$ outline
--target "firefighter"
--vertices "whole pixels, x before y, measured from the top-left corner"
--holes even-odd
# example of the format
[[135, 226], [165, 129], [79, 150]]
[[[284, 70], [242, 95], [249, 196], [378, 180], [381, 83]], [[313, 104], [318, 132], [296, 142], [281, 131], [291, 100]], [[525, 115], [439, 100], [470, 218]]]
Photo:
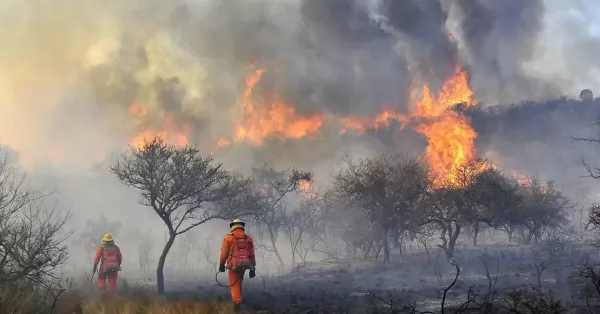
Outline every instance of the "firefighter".
[[93, 269], [94, 274], [96, 272], [98, 264], [100, 263], [100, 267], [98, 271], [98, 279], [97, 283], [100, 290], [106, 290], [106, 280], [108, 280], [108, 292], [115, 292], [116, 288], [118, 272], [121, 271], [122, 255], [119, 247], [114, 243], [112, 235], [110, 233], [106, 233], [102, 239], [102, 243], [99, 247], [96, 252]]
[[235, 311], [240, 311], [242, 302], [242, 284], [245, 271], [249, 269], [249, 278], [254, 278], [255, 274], [256, 264], [253, 238], [249, 235], [245, 233], [245, 223], [239, 219], [235, 219], [230, 224], [230, 232], [224, 238], [221, 249], [219, 268], [219, 272], [225, 272], [225, 263], [227, 265], [231, 296], [235, 306]]

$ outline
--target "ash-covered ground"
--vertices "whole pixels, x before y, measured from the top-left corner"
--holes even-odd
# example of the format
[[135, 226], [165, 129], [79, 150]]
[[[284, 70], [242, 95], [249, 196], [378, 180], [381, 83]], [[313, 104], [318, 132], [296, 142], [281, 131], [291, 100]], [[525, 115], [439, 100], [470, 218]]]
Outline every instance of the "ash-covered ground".
[[[250, 279], [246, 276], [244, 283], [244, 301], [246, 309], [277, 313], [366, 313], [379, 309], [381, 313], [411, 313], [413, 307], [420, 311], [439, 312], [444, 292], [456, 277], [456, 268], [447, 261], [443, 253], [438, 248], [430, 248], [430, 259], [422, 248], [414, 248], [401, 256], [396, 253], [390, 263], [384, 264], [380, 261], [345, 260], [311, 263], [283, 271], [279, 275], [259, 270], [256, 278]], [[481, 303], [492, 300], [501, 305], [508, 306], [514, 301], [514, 292], [521, 291], [521, 298], [525, 299], [524, 293], [531, 298], [539, 297], [546, 300], [560, 300], [570, 312], [577, 313], [594, 306], [582, 296], [582, 286], [575, 272], [583, 264], [600, 260], [597, 249], [588, 242], [552, 242], [528, 246], [513, 244], [490, 244], [477, 247], [465, 246], [458, 247], [454, 263], [460, 267], [460, 273], [456, 282], [447, 292], [445, 303], [447, 310], [462, 305], [470, 298], [475, 302]], [[170, 272], [165, 281], [171, 297], [195, 297], [201, 300], [219, 297], [229, 301], [229, 290], [215, 283], [215, 275], [199, 275], [195, 272], [174, 274]], [[227, 284], [227, 274], [218, 274], [220, 284]]]

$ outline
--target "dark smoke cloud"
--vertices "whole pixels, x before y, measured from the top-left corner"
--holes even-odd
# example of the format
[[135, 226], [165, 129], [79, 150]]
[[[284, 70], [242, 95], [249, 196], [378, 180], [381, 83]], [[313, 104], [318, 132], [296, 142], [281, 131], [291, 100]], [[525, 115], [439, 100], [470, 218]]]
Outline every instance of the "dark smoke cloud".
[[[106, 2], [61, 0], [49, 5], [42, 1], [11, 1], [0, 37], [6, 48], [0, 52], [1, 73], [20, 73], [18, 77], [2, 78], [2, 102], [16, 104], [13, 110], [28, 118], [33, 112], [46, 122], [38, 133], [47, 134], [48, 128], [69, 147], [85, 140], [75, 130], [78, 124], [68, 121], [93, 121], [95, 130], [94, 135], [99, 141], [103, 128], [112, 130], [105, 146], [111, 146], [114, 131], [132, 135], [147, 127], [161, 128], [164, 114], [169, 113], [176, 121], [175, 125], [193, 125], [193, 143], [213, 143], [220, 137], [230, 135], [239, 119], [238, 110], [248, 65], [253, 64], [269, 70], [257, 88], [257, 95], [278, 94], [302, 114], [321, 112], [348, 115], [374, 114], [385, 106], [408, 112], [407, 90], [411, 82], [426, 81], [436, 89], [451, 72], [458, 61], [468, 70], [479, 99], [490, 102], [515, 98], [526, 99], [534, 92], [543, 94], [547, 85], [547, 79], [533, 76], [524, 71], [522, 64], [535, 57], [533, 48], [540, 31], [544, 8], [541, 1], [442, 0], [380, 0], [358, 1], [340, 0], [240, 1], [184, 1]], [[126, 109], [134, 103], [146, 108], [149, 115], [141, 122], [131, 119]], [[45, 111], [63, 112], [70, 106], [77, 106], [78, 111], [67, 118], [49, 118]], [[28, 141], [37, 141], [33, 131], [15, 133], [13, 142], [29, 132]], [[459, 42], [449, 39], [446, 28], [451, 29]], [[80, 150], [73, 148], [72, 158], [79, 161]], [[71, 93], [79, 94], [76, 102], [70, 104]], [[13, 112], [3, 111], [1, 116], [12, 116]], [[45, 147], [35, 154], [42, 157]], [[46, 111], [38, 109], [42, 102]]]
[[[345, 115], [354, 114], [374, 114], [384, 106], [407, 111], [407, 88], [412, 79], [422, 79], [436, 89], [452, 73], [456, 64], [460, 60], [456, 44], [447, 34], [448, 11], [439, 0], [411, 1], [379, 1], [376, 6], [368, 6], [366, 2], [337, 0], [328, 1], [304, 0], [298, 4], [268, 2], [238, 3], [213, 1], [201, 4], [175, 2], [159, 31], [167, 30], [166, 36], [174, 37], [178, 46], [187, 50], [191, 59], [198, 59], [208, 86], [201, 98], [191, 99], [189, 95], [190, 84], [173, 72], [171, 76], [160, 74], [141, 89], [139, 80], [134, 77], [154, 66], [157, 58], [151, 56], [155, 51], [148, 39], [140, 38], [139, 33], [125, 34], [120, 41], [126, 44], [126, 60], [135, 60], [127, 72], [122, 71], [123, 60], [118, 60], [108, 65], [108, 71], [98, 80], [104, 84], [92, 84], [96, 90], [106, 87], [109, 75], [120, 77], [118, 84], [98, 93], [127, 106], [134, 102], [140, 93], [154, 93], [157, 107], [182, 119], [191, 116], [196, 128], [203, 134], [218, 134], [232, 128], [244, 74], [250, 63], [269, 70], [257, 90], [265, 94], [276, 92], [303, 114], [311, 114], [322, 111]], [[468, 57], [466, 67], [470, 69], [476, 85], [492, 94], [484, 96], [496, 99], [503, 93], [523, 95], [514, 88], [532, 89], [539, 85], [520, 71], [521, 64], [530, 57], [541, 14], [540, 4], [517, 5], [514, 0], [501, 5], [478, 1], [458, 2], [454, 5], [461, 13], [460, 27]], [[509, 49], [495, 50], [492, 42], [500, 46], [514, 40]], [[204, 107], [202, 112], [190, 112], [190, 108]]]
[[458, 19], [460, 41], [466, 50], [465, 58], [469, 65], [472, 83], [480, 97], [494, 101], [508, 102], [518, 100], [538, 98], [546, 96], [557, 96], [553, 91], [557, 90], [547, 78], [536, 77], [524, 71], [524, 64], [536, 57], [535, 48], [543, 28], [543, 19], [545, 11], [544, 1], [540, 0], [523, 1], [517, 0], [498, 1], [488, 0], [460, 0], [451, 2]]
[[404, 55], [414, 64], [418, 74], [423, 75], [428, 83], [434, 83], [434, 88], [439, 88], [445, 79], [454, 72], [455, 65], [458, 61], [456, 47], [447, 34], [446, 27], [447, 14], [438, 0], [412, 1], [402, 1], [386, 0], [381, 3], [380, 12], [385, 18], [386, 26], [390, 26], [396, 31], [400, 32], [399, 37], [403, 43], [402, 47]]

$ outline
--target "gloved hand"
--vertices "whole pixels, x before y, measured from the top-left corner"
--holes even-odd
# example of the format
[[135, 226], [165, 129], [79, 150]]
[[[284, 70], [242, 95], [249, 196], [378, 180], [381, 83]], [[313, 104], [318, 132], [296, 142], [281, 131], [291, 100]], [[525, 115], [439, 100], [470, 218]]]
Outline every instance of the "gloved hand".
[[97, 269], [97, 265], [94, 265], [93, 268], [93, 272], [91, 273], [96, 273]]
[[220, 264], [219, 267], [219, 272], [225, 272], [225, 266], [224, 264]]
[[249, 271], [249, 278], [254, 278], [256, 276], [255, 269], [255, 268]]

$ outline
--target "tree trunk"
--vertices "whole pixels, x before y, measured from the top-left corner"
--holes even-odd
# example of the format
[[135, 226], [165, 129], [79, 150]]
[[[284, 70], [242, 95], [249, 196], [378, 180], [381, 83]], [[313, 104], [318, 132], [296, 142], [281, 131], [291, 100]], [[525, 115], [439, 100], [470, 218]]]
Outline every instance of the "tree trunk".
[[292, 248], [292, 253], [291, 251], [292, 259], [292, 266], [295, 266], [296, 264], [296, 253], [294, 248]]
[[525, 242], [524, 244], [526, 245], [530, 245], [533, 238], [533, 233], [529, 232], [525, 238], [524, 241], [525, 239], [524, 243]]
[[281, 256], [278, 251], [277, 247], [276, 246], [275, 234], [271, 226], [267, 226], [270, 240], [273, 251], [277, 258], [281, 266], [285, 265], [285, 264]]
[[172, 247], [175, 240], [176, 234], [172, 233], [169, 236], [168, 240], [165, 245], [159, 259], [156, 272], [157, 274], [157, 294], [164, 294], [164, 267], [168, 253]]
[[448, 261], [452, 261], [455, 252], [455, 248], [456, 242], [460, 234], [461, 229], [461, 225], [455, 222], [455, 226], [454, 231], [450, 225], [449, 232], [449, 239], [447, 248], [445, 251]]
[[475, 222], [473, 230], [473, 236], [472, 240], [473, 244], [474, 247], [478, 247], [477, 246], [478, 237], [480, 229], [479, 222]]
[[428, 264], [431, 264], [430, 254], [429, 251], [427, 244], [423, 243], [425, 251], [426, 251], [427, 259]]
[[403, 251], [404, 245], [404, 238], [400, 238], [399, 243], [399, 253], [401, 260], [403, 257], [404, 249]]
[[383, 231], [383, 242], [384, 258], [383, 262], [386, 263], [390, 262], [390, 248], [388, 234], [388, 229], [386, 226]]

